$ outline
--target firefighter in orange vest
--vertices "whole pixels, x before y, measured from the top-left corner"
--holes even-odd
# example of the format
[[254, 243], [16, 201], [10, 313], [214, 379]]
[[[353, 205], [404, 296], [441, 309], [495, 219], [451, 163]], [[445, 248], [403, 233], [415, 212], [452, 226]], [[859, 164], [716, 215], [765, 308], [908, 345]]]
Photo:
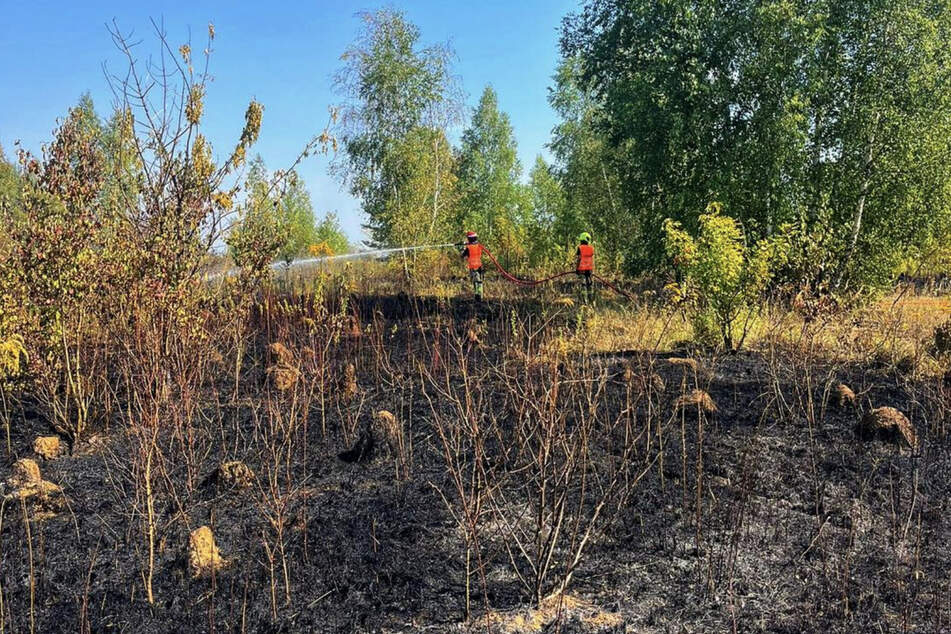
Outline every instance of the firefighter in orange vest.
[[479, 243], [477, 233], [470, 231], [466, 235], [467, 241], [461, 253], [461, 257], [466, 260], [470, 279], [472, 280], [475, 297], [481, 301], [483, 297], [483, 287], [484, 273], [482, 263], [482, 258], [483, 246]]
[[594, 257], [594, 248], [590, 245], [591, 239], [591, 235], [587, 232], [582, 232], [578, 238], [580, 243], [576, 251], [576, 272], [583, 280], [583, 297], [586, 302], [590, 300], [593, 296], [593, 284], [592, 280]]

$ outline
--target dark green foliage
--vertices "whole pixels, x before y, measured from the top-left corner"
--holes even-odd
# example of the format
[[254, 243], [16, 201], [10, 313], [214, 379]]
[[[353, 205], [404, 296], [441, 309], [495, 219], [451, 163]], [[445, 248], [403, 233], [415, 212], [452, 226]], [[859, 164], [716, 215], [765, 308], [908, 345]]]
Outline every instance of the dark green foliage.
[[[562, 53], [580, 65], [576, 83], [594, 106], [585, 117], [612, 155], [622, 213], [637, 234], [629, 259], [640, 268], [662, 261], [660, 222], [668, 216], [696, 228], [698, 213], [711, 200], [720, 200], [752, 237], [770, 236], [781, 223], [800, 223], [803, 235], [822, 233], [819, 257], [824, 265], [799, 273], [847, 290], [889, 281], [901, 252], [930, 239], [948, 216], [951, 199], [951, 49], [946, 45], [951, 27], [951, 11], [946, 5], [916, 0], [740, 2], [704, 1], [592, 0], [564, 23]], [[561, 152], [566, 166], [571, 166], [579, 149]]]
[[470, 127], [463, 134], [459, 165], [459, 185], [462, 196], [461, 205], [461, 225], [468, 229], [477, 231], [487, 244], [498, 245], [500, 250], [511, 257], [524, 255], [527, 203], [523, 189], [519, 182], [523, 170], [517, 156], [517, 145], [508, 115], [499, 109], [498, 97], [493, 87], [487, 86], [474, 112]]

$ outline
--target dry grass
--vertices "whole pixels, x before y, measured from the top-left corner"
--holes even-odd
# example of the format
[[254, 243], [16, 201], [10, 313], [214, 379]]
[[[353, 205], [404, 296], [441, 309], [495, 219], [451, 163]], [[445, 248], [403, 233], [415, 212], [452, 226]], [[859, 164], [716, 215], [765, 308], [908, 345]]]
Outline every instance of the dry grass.
[[[872, 363], [896, 366], [906, 372], [928, 377], [940, 376], [946, 369], [935, 353], [935, 331], [951, 317], [951, 297], [927, 297], [896, 293], [862, 308], [830, 314], [809, 322], [783, 305], [766, 306], [762, 313], [751, 317], [746, 345], [747, 349], [762, 350], [775, 346], [798, 346], [808, 336], [811, 352], [837, 362]], [[691, 326], [679, 312], [658, 306], [641, 305], [625, 308], [614, 305], [584, 315], [584, 327], [565, 336], [565, 348], [570, 353], [607, 353], [638, 349], [662, 353], [675, 351], [682, 342], [692, 340]], [[692, 370], [695, 361], [670, 359], [671, 363], [680, 363]]]
[[193, 577], [209, 575], [223, 567], [225, 563], [216, 545], [212, 531], [208, 526], [202, 526], [192, 531], [189, 537], [189, 550], [188, 554], [189, 564]]
[[695, 389], [677, 398], [675, 402], [675, 408], [678, 410], [684, 410], [690, 408], [698, 408], [705, 413], [710, 414], [717, 412], [717, 406], [709, 394], [703, 390]]
[[497, 631], [503, 634], [534, 634], [551, 630], [555, 631], [558, 625], [571, 621], [582, 624], [592, 631], [609, 630], [623, 626], [623, 621], [619, 615], [608, 612], [578, 597], [568, 594], [560, 594], [545, 598], [537, 608], [516, 610], [509, 612], [490, 612], [483, 618]]
[[860, 432], [865, 436], [903, 444], [916, 449], [918, 445], [918, 438], [914, 427], [905, 415], [893, 407], [886, 406], [873, 409], [862, 418], [860, 425]]
[[53, 459], [59, 456], [62, 448], [59, 436], [42, 436], [35, 439], [33, 445], [33, 451], [38, 455], [48, 460]]

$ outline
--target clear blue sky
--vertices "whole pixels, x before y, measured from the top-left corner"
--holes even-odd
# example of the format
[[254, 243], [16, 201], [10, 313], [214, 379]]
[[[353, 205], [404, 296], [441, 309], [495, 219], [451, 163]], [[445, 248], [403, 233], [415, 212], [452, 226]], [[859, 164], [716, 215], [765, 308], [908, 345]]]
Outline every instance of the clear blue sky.
[[[195, 51], [203, 49], [208, 21], [216, 25], [212, 70], [214, 78], [206, 100], [205, 132], [213, 144], [220, 144], [222, 156], [239, 134], [247, 101], [254, 97], [266, 106], [261, 136], [255, 149], [273, 170], [288, 165], [308, 138], [323, 127], [327, 119], [327, 107], [341, 100], [333, 91], [331, 78], [340, 64], [339, 58], [360, 28], [355, 13], [387, 6], [401, 9], [420, 27], [423, 43], [448, 42], [457, 53], [456, 74], [460, 76], [470, 107], [476, 103], [485, 85], [491, 83], [499, 94], [501, 108], [511, 115], [523, 168], [527, 171], [550, 138], [556, 119], [546, 100], [558, 57], [558, 30], [562, 16], [577, 8], [578, 0], [410, 0], [384, 3], [321, 0], [284, 2], [169, 2], [4, 0], [0, 30], [0, 141], [11, 159], [15, 139], [34, 152], [49, 139], [58, 119], [88, 90], [102, 116], [108, 115], [113, 101], [104, 76], [103, 64], [120, 71], [123, 62], [111, 41], [105, 25], [115, 19], [122, 30], [143, 39], [142, 54], [156, 51], [149, 18], [163, 21], [171, 43], [175, 45], [191, 40]], [[327, 160], [311, 158], [300, 169], [311, 193], [318, 215], [337, 210], [350, 237], [361, 238], [359, 206], [327, 172]]]

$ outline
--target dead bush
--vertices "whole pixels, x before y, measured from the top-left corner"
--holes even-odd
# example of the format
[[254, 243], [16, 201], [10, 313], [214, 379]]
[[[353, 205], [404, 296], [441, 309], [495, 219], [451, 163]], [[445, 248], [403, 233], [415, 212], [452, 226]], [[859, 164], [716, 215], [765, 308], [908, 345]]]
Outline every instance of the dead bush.
[[839, 408], [854, 407], [857, 402], [855, 393], [846, 385], [838, 382], [833, 385], [831, 396], [831, 401], [833, 405]]
[[221, 556], [215, 543], [213, 534], [209, 526], [202, 526], [192, 531], [189, 536], [188, 551], [188, 562], [193, 577], [209, 575], [223, 568], [226, 562]]
[[918, 439], [914, 427], [905, 415], [893, 407], [886, 406], [874, 409], [865, 414], [859, 424], [858, 430], [861, 437], [868, 439], [876, 439], [905, 445], [915, 449], [918, 445]]
[[218, 482], [226, 486], [241, 489], [251, 486], [254, 480], [254, 475], [250, 468], [244, 463], [240, 461], [227, 461], [218, 466], [217, 474]]
[[717, 406], [711, 397], [705, 390], [695, 389], [677, 398], [675, 402], [675, 409], [680, 410], [690, 407], [694, 407], [698, 408], [705, 413], [710, 414], [717, 412]]
[[346, 364], [342, 383], [341, 392], [344, 399], [348, 401], [353, 400], [357, 395], [359, 391], [359, 387], [357, 381], [355, 365], [351, 362]]

